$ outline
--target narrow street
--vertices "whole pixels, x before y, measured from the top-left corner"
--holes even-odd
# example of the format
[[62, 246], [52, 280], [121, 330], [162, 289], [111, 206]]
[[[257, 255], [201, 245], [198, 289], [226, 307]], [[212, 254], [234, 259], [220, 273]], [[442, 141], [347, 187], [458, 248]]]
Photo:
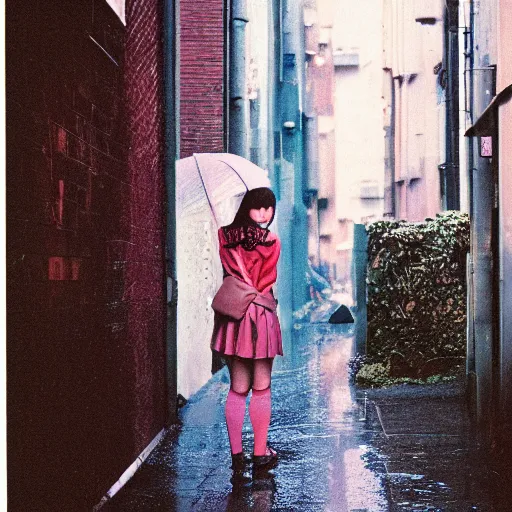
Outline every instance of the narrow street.
[[[255, 480], [244, 486], [232, 486], [230, 480], [228, 440], [224, 424], [223, 405], [229, 386], [227, 373], [223, 369], [182, 408], [180, 416], [182, 423], [179, 430], [170, 433], [131, 480], [104, 509], [118, 512], [163, 510], [170, 511], [338, 511], [343, 512], [426, 511], [507, 510], [493, 507], [488, 499], [489, 475], [482, 464], [469, 449], [466, 418], [460, 384], [375, 390], [368, 392], [366, 412], [363, 391], [356, 391], [349, 384], [347, 365], [353, 346], [353, 325], [296, 324], [297, 329], [285, 357], [277, 361], [273, 381], [273, 412], [269, 441], [280, 452], [280, 462], [267, 479]], [[244, 429], [244, 450], [250, 452], [252, 443], [249, 419], [247, 414]]]
[[[5, 1], [5, 230], [6, 467], [8, 512], [309, 511], [319, 512], [512, 511], [512, 274], [512, 0], [379, 1], [321, 0], [103, 0], [32, 2]], [[209, 348], [213, 331], [219, 343], [261, 341], [258, 322], [216, 322], [211, 306], [227, 274], [243, 278], [264, 310], [268, 356], [281, 350], [274, 314], [277, 302], [285, 356], [275, 359], [269, 443], [279, 452], [279, 464], [266, 476], [233, 483], [224, 407], [230, 384], [227, 370]], [[329, 325], [330, 315], [353, 301], [359, 314], [354, 325]], [[269, 410], [266, 366], [262, 421], [253, 399], [253, 422], [266, 430]], [[252, 428], [247, 410], [243, 432], [245, 452], [253, 452]], [[238, 452], [244, 398], [236, 398], [236, 448]], [[222, 253], [242, 246], [230, 271]], [[230, 291], [226, 302], [241, 303]]]

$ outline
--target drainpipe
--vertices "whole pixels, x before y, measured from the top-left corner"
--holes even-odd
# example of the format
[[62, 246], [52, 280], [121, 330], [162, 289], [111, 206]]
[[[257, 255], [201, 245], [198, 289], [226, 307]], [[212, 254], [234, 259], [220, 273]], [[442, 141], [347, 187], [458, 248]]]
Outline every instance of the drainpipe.
[[388, 74], [391, 84], [391, 114], [390, 125], [389, 154], [389, 158], [391, 190], [391, 204], [392, 208], [391, 215], [395, 221], [397, 217], [396, 200], [396, 186], [395, 182], [396, 176], [396, 148], [395, 150], [396, 142], [396, 95], [395, 80], [391, 69]]
[[[467, 305], [467, 350], [466, 361], [467, 393], [472, 414], [477, 414], [474, 410], [476, 405], [476, 384], [474, 314], [474, 278], [473, 255], [471, 248], [467, 260], [467, 286], [468, 290]], [[470, 113], [470, 117], [471, 125], [476, 119], [472, 114], [474, 111], [474, 82], [473, 78], [474, 58], [473, 46], [474, 20], [474, 4], [470, 1], [469, 28], [465, 36], [465, 51], [467, 66], [466, 80], [467, 96], [467, 107]], [[473, 137], [467, 137], [466, 149], [468, 176], [469, 215], [472, 222], [474, 216], [473, 185], [474, 151], [474, 141]]]
[[[318, 146], [319, 142], [317, 113], [315, 107], [316, 79], [314, 59], [318, 45], [318, 23], [314, 23], [313, 19], [304, 20], [304, 42], [305, 54], [304, 75], [305, 75], [303, 120], [304, 130], [304, 152], [306, 160], [306, 204], [308, 212], [308, 256], [313, 255], [315, 264], [320, 263], [320, 248], [318, 202], [319, 176], [319, 163]], [[316, 11], [316, 2], [309, 6]]]
[[259, 95], [260, 91], [258, 89], [258, 97], [249, 100], [250, 112], [250, 160], [257, 165], [261, 167], [264, 165], [261, 144], [261, 132], [259, 128], [260, 118], [260, 100]]
[[461, 212], [469, 213], [469, 189], [469, 176], [467, 162], [467, 140], [464, 136], [467, 117], [467, 89], [468, 83], [467, 78], [467, 69], [469, 53], [468, 44], [469, 27], [464, 24], [465, 20], [469, 18], [466, 14], [467, 9], [465, 0], [459, 1], [459, 8], [458, 19], [460, 20], [458, 38], [458, 74], [459, 92], [458, 96], [459, 114], [458, 118], [459, 120], [459, 171], [460, 208]]
[[458, 42], [457, 9], [454, 8], [453, 2], [449, 2], [445, 10], [445, 47], [446, 69], [448, 78], [447, 82], [446, 99], [446, 114], [445, 137], [446, 152], [445, 163], [438, 167], [443, 171], [443, 182], [445, 194], [445, 202], [444, 207], [448, 210], [456, 210], [460, 208], [459, 191], [458, 135]]
[[[473, 308], [475, 351], [476, 395], [476, 408], [477, 420], [484, 444], [490, 439], [490, 420], [492, 411], [493, 353], [493, 320], [492, 315], [493, 307], [493, 281], [491, 245], [492, 241], [492, 216], [494, 204], [494, 188], [493, 171], [490, 158], [481, 158], [479, 151], [479, 143], [474, 144], [473, 160], [475, 166], [472, 170], [472, 208], [473, 216], [471, 220], [471, 249], [474, 273], [473, 278]], [[494, 68], [472, 70], [474, 85], [474, 104], [473, 119], [477, 119], [481, 114], [492, 98]]]
[[451, 121], [449, 133], [450, 139], [450, 157], [451, 169], [449, 189], [450, 189], [448, 209], [453, 210], [460, 210], [460, 185], [459, 144], [459, 102], [458, 97], [459, 85], [458, 62], [459, 58], [458, 51], [458, 21], [457, 10], [453, 11], [450, 16], [449, 43], [449, 52], [450, 66], [449, 70], [450, 92], [450, 100], [449, 104]]
[[[287, 193], [292, 207], [290, 212], [292, 223], [285, 227], [290, 233], [291, 262], [292, 266], [291, 273], [293, 290], [292, 305], [294, 310], [300, 309], [308, 299], [307, 292], [306, 274], [308, 253], [307, 243], [308, 239], [307, 211], [304, 203], [305, 187], [304, 178], [302, 118], [301, 111], [301, 86], [304, 82], [302, 74], [304, 53], [304, 46], [297, 27], [303, 27], [303, 23], [299, 23], [299, 13], [301, 6], [292, 0], [285, 0], [283, 8], [283, 81], [281, 92], [283, 173], [282, 178], [289, 180]], [[284, 199], [286, 187], [284, 183], [282, 189]]]
[[166, 358], [166, 397], [167, 403], [166, 426], [177, 423], [177, 316], [178, 286], [176, 272], [176, 225], [175, 206], [176, 202], [175, 191], [175, 163], [179, 154], [179, 21], [179, 0], [165, 0], [163, 9], [164, 33], [164, 119], [165, 152], [164, 160], [166, 195], [166, 245], [165, 250], [167, 291]]
[[306, 169], [305, 183], [308, 192], [318, 192], [319, 184], [319, 167], [318, 144], [318, 120], [316, 115], [307, 116], [303, 115], [304, 131], [304, 148], [307, 166]]
[[308, 255], [309, 257], [311, 247], [314, 242], [314, 254], [315, 260], [318, 264], [320, 260], [320, 248], [319, 229], [318, 206], [319, 172], [318, 139], [318, 120], [315, 114], [311, 113], [308, 117], [305, 113], [303, 117], [304, 135], [304, 152], [306, 161], [305, 174], [307, 206], [310, 211], [308, 218]]
[[247, 15], [246, 0], [232, 0], [231, 4], [230, 15], [229, 89], [230, 93], [229, 104], [229, 128], [228, 151], [243, 157], [248, 158], [247, 128], [248, 111], [246, 93], [246, 25], [249, 21]]

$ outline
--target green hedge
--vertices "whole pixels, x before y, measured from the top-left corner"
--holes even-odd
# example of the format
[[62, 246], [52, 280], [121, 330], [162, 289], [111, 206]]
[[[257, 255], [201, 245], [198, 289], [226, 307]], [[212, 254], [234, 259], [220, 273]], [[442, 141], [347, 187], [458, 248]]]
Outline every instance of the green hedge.
[[420, 369], [427, 361], [438, 358], [464, 356], [466, 347], [466, 254], [469, 250], [469, 220], [467, 214], [451, 211], [419, 223], [381, 221], [368, 225], [368, 326], [367, 355], [372, 363], [388, 364], [398, 357], [414, 370]]

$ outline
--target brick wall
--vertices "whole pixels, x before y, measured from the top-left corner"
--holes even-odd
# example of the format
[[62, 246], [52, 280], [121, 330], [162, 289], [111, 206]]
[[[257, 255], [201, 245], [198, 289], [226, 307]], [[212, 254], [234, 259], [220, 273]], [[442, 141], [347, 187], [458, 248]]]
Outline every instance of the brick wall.
[[163, 178], [161, 167], [160, 35], [157, 23], [156, 0], [129, 3], [127, 30], [103, 0], [37, 2], [29, 4], [8, 0], [6, 8], [7, 96], [7, 241], [8, 491], [11, 511], [88, 510], [94, 505], [163, 426], [164, 417]]
[[198, 152], [223, 152], [225, 147], [224, 131], [224, 0], [180, 0], [181, 39], [180, 44], [180, 126], [181, 130], [180, 151], [182, 159]]
[[125, 77], [128, 135], [128, 165], [130, 192], [130, 243], [126, 245], [125, 299], [129, 306], [128, 336], [133, 364], [133, 387], [135, 406], [129, 411], [135, 435], [135, 455], [141, 452], [164, 425], [165, 382], [165, 330], [166, 314], [164, 241], [165, 237], [165, 188], [163, 162], [163, 63], [161, 17], [160, 9], [163, 3], [159, 0], [129, 0], [126, 5], [127, 27]]

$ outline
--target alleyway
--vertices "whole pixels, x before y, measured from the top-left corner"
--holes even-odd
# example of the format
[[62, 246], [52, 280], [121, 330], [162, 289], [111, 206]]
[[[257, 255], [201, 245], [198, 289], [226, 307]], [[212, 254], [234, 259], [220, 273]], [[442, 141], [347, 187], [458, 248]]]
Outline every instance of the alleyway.
[[[506, 510], [492, 507], [486, 491], [486, 471], [466, 448], [467, 426], [458, 385], [424, 389], [415, 388], [373, 391], [368, 397], [368, 406], [365, 415], [364, 394], [349, 387], [346, 363], [352, 352], [353, 326], [331, 326], [327, 324], [303, 324], [295, 333], [287, 355], [277, 363], [273, 380], [273, 416], [269, 440], [282, 456], [279, 465], [267, 479], [255, 481], [245, 487], [233, 489], [230, 480], [228, 439], [225, 430], [222, 405], [229, 386], [226, 372], [220, 371], [181, 411], [182, 426], [161, 444], [134, 477], [114, 498], [106, 508], [109, 512], [152, 511], [312, 511], [368, 512], [421, 510], [428, 511]], [[247, 416], [244, 431], [244, 449], [250, 450], [252, 439]]]
[[[5, 112], [6, 382], [8, 502], [10, 512], [99, 510], [108, 512], [199, 511], [510, 512], [512, 489], [512, 176], [512, 0], [422, 2], [406, 0], [355, 2], [347, 0], [102, 0], [33, 2], [7, 1], [5, 11]], [[184, 160], [216, 154], [245, 159], [240, 165], [257, 168], [277, 197], [277, 215], [270, 228], [282, 240], [276, 291], [282, 328], [289, 331], [284, 354], [275, 364], [270, 442], [279, 452], [280, 462], [269, 477], [233, 487], [223, 408], [230, 382], [225, 368], [211, 378], [208, 340], [214, 324], [210, 304], [223, 278], [216, 228], [233, 220], [241, 194], [263, 184], [247, 178], [237, 190], [212, 166], [210, 187], [199, 165], [181, 182], [179, 169]], [[350, 385], [347, 364], [355, 349], [355, 333], [389, 320], [389, 331], [381, 330], [375, 348], [403, 353], [403, 370], [420, 370], [421, 341], [434, 350], [421, 364], [435, 366], [465, 359], [465, 378], [441, 384], [366, 390]], [[379, 295], [382, 316], [362, 311], [359, 325], [332, 326], [314, 316], [293, 326], [293, 310], [308, 312], [312, 295], [324, 304], [352, 280], [358, 306]], [[458, 253], [449, 263], [433, 250], [446, 234], [444, 227], [428, 228], [437, 216], [465, 216], [467, 243], [445, 236]], [[403, 279], [385, 259], [387, 248], [370, 249], [368, 234], [395, 225]], [[245, 451], [252, 452], [251, 426], [247, 414], [244, 432]], [[419, 246], [433, 257], [431, 279]], [[368, 270], [382, 276], [382, 285], [370, 281]], [[177, 411], [176, 402], [181, 395], [191, 399]], [[424, 223], [430, 235], [425, 238], [417, 226]], [[414, 334], [396, 335], [406, 325]]]

